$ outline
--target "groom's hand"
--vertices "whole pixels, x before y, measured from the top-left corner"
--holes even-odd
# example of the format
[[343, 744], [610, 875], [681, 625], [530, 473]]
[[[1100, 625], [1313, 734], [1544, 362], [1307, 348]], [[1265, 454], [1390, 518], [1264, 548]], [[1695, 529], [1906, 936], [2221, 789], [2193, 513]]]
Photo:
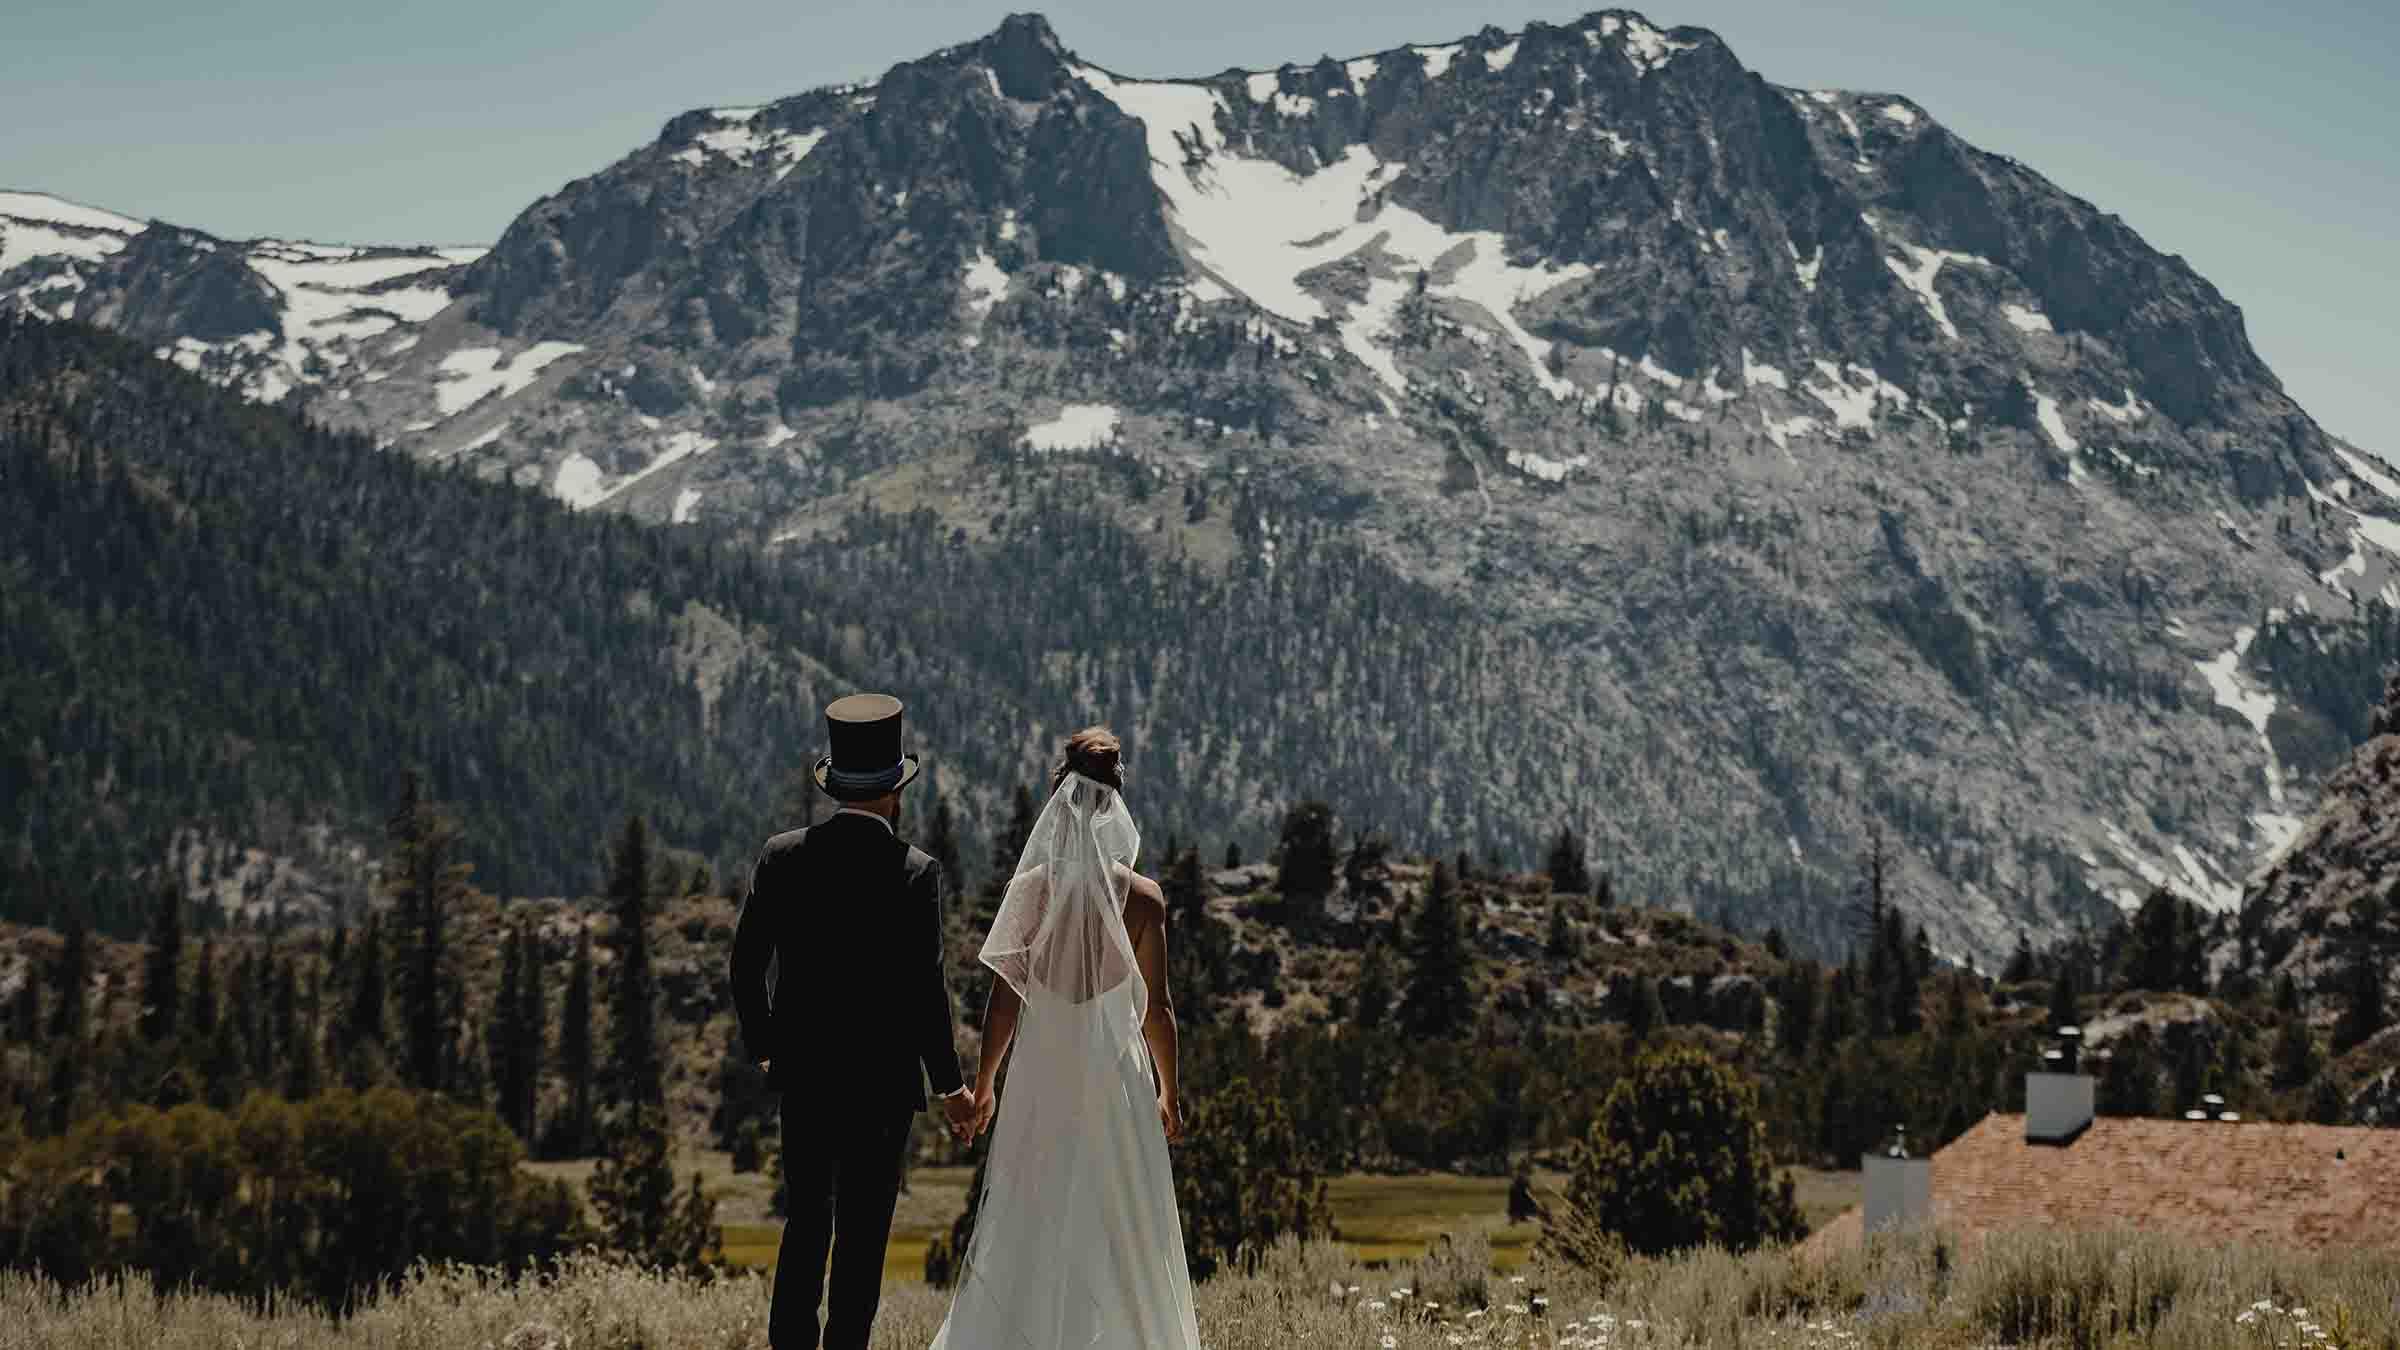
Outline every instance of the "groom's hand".
[[942, 1098], [942, 1104], [952, 1135], [962, 1144], [971, 1141], [977, 1113], [975, 1099], [972, 1093], [963, 1088]]

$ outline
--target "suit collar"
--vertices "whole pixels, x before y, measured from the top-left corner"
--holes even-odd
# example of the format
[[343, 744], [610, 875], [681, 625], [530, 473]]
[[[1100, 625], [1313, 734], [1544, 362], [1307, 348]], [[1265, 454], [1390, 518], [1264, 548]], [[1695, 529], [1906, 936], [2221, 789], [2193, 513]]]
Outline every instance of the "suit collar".
[[896, 828], [892, 822], [878, 814], [851, 807], [843, 807], [837, 811], [828, 823], [841, 820], [845, 817], [859, 817], [871, 822], [883, 829], [887, 836], [896, 837]]

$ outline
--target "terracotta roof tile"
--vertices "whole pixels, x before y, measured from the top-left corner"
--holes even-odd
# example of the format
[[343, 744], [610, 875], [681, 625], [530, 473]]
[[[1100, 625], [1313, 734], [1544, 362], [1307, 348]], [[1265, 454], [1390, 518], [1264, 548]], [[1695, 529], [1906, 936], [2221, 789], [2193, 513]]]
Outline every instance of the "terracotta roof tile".
[[[2023, 1115], [1993, 1114], [1937, 1152], [1931, 1162], [1935, 1225], [1971, 1243], [2008, 1229], [2049, 1226], [2078, 1228], [2143, 1227], [2214, 1241], [2244, 1241], [2314, 1249], [2338, 1244], [2400, 1246], [2400, 1129], [2101, 1116], [2075, 1141], [2063, 1146], [2026, 1143]], [[1854, 1206], [1810, 1236], [1804, 1250], [1827, 1252], [1858, 1243], [1864, 1216]]]

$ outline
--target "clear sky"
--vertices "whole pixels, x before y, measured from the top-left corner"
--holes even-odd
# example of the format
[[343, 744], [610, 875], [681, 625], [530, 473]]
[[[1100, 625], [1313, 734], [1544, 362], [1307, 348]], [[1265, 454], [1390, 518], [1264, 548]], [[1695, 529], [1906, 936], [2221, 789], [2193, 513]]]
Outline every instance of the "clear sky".
[[[205, 5], [129, 0], [10, 0], [0, 39], [0, 183], [234, 236], [276, 235], [346, 242], [487, 243], [534, 198], [611, 162], [686, 108], [765, 100], [824, 84], [874, 77], [893, 64], [990, 31], [1009, 6], [913, 0], [405, 0], [227, 0]], [[1856, 0], [1838, 7], [1769, 0], [1665, 0], [1639, 7], [1655, 23], [1713, 28], [1747, 65], [1780, 84], [1903, 92], [1976, 145], [2013, 156], [2127, 221], [2157, 248], [2182, 255], [2245, 310], [2252, 339], [2298, 400], [2334, 433], [2400, 457], [2400, 0]], [[1442, 1], [1374, 8], [1348, 0], [1053, 0], [1045, 10], [1066, 46], [1124, 75], [1185, 75], [1352, 55], [1537, 19], [1561, 23], [1599, 5]]]

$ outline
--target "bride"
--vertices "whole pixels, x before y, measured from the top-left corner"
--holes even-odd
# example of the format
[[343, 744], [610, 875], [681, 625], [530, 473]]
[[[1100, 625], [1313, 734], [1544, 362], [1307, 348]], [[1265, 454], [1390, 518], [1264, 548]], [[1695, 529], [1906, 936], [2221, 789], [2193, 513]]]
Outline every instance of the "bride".
[[995, 973], [975, 1090], [977, 1132], [993, 1123], [995, 1076], [1014, 1039], [1006, 1110], [998, 1115], [977, 1215], [951, 1308], [932, 1350], [1199, 1350], [1168, 1149], [1183, 1131], [1177, 1100], [1177, 1034], [1166, 982], [1165, 904], [1157, 884], [1133, 871], [1140, 834], [1123, 799], [1119, 741], [1097, 726], [1071, 736], [1053, 775], [1052, 794], [1035, 824], [980, 956]]

